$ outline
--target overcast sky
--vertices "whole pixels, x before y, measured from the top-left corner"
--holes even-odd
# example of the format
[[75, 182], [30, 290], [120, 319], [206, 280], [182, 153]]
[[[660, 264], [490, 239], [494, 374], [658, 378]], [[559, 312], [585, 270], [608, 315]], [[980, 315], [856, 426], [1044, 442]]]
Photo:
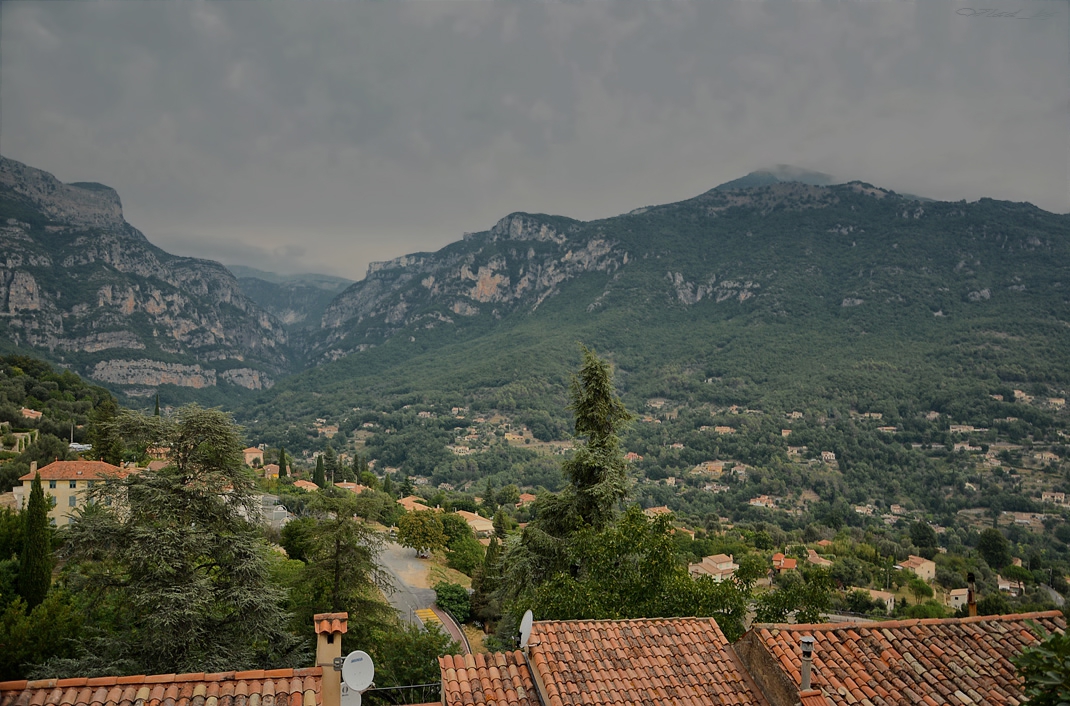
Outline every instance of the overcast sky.
[[288, 273], [310, 271], [361, 279], [369, 262], [443, 246], [516, 210], [592, 219], [692, 196], [765, 165], [787, 163], [934, 198], [974, 200], [983, 196], [1029, 201], [1050, 211], [1070, 212], [1070, 22], [1065, 1], [991, 0], [581, 0], [559, 3], [471, 0], [203, 2], [197, 0], [49, 2], [8, 0], [0, 4], [0, 153], [70, 181], [98, 181], [119, 190], [127, 220], [168, 251]]

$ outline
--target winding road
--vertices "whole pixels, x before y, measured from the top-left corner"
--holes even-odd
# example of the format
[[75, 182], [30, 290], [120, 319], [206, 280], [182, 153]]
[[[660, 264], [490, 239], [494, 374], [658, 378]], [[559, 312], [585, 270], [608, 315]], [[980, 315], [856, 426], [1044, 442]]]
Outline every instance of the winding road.
[[468, 653], [467, 641], [461, 628], [443, 611], [434, 608], [436, 595], [434, 590], [429, 587], [427, 579], [428, 565], [415, 556], [415, 551], [388, 540], [379, 556], [380, 562], [393, 580], [396, 590], [384, 592], [388, 600], [404, 619], [414, 624], [423, 626], [426, 619], [440, 622], [445, 630], [461, 647], [462, 652]]

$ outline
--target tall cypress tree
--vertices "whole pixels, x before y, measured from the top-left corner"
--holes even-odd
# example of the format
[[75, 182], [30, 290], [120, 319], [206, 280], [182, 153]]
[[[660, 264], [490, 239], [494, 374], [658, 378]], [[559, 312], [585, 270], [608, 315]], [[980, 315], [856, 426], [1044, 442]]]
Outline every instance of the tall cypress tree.
[[278, 464], [279, 466], [279, 478], [287, 477], [288, 474], [287, 469], [287, 460], [285, 451], [285, 447], [280, 447]]
[[157, 394], [155, 401], [155, 407], [154, 416], [159, 417], [161, 416], [160, 407], [159, 394]]
[[322, 454], [317, 457], [317, 463], [313, 478], [313, 482], [321, 488], [326, 487], [326, 483], [323, 454]]
[[25, 518], [23, 547], [19, 559], [19, 570], [18, 583], [19, 593], [27, 603], [28, 610], [43, 602], [49, 590], [53, 565], [53, 558], [51, 544], [51, 536], [48, 519], [49, 504], [44, 495], [39, 471], [33, 481], [27, 506], [24, 512]]

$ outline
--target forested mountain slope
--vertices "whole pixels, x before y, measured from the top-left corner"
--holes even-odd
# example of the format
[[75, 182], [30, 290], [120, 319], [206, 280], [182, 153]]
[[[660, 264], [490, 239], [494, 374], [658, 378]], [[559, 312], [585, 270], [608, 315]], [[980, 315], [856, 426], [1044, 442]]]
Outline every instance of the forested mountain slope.
[[624, 397], [635, 406], [654, 396], [694, 404], [738, 404], [772, 409], [837, 405], [877, 409], [922, 408], [943, 395], [955, 401], [985, 397], [997, 386], [1043, 386], [1059, 391], [1070, 385], [1069, 216], [1048, 213], [1028, 204], [982, 200], [972, 203], [923, 202], [859, 182], [830, 186], [779, 181], [761, 187], [716, 189], [679, 203], [637, 209], [625, 215], [591, 222], [534, 214], [514, 214], [437, 252], [415, 254], [370, 266], [367, 277], [340, 294], [326, 311], [309, 353], [323, 364], [277, 386], [249, 417], [277, 421], [278, 409], [292, 415], [341, 413], [357, 402], [409, 398], [470, 400], [500, 408], [563, 409], [565, 383], [580, 340], [615, 360]]

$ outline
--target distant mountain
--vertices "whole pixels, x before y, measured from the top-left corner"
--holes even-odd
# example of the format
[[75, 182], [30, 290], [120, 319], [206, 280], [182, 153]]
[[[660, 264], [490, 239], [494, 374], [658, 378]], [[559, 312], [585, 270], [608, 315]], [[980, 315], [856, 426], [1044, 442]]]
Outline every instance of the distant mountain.
[[248, 267], [231, 265], [227, 267], [237, 277], [239, 286], [248, 297], [280, 320], [287, 328], [291, 335], [300, 335], [303, 329], [319, 326], [320, 319], [328, 306], [337, 294], [353, 283], [352, 280], [321, 274], [282, 275]]
[[743, 177], [719, 185], [714, 189], [719, 191], [758, 187], [787, 182], [795, 182], [819, 186], [827, 186], [835, 183], [834, 177], [828, 174], [804, 169], [787, 165], [776, 165], [776, 166], [751, 172]]
[[576, 341], [582, 341], [613, 357], [626, 398], [641, 406], [647, 398], [805, 408], [860, 399], [901, 400], [903, 405], [923, 405], [938, 390], [987, 395], [997, 385], [1047, 385], [1060, 391], [1070, 385], [1070, 216], [1051, 214], [1028, 204], [981, 200], [974, 203], [920, 202], [862, 182], [823, 186], [779, 179], [776, 183], [746, 188], [716, 188], [690, 199], [591, 222], [550, 215], [515, 213], [436, 252], [416, 253], [370, 266], [366, 277], [336, 296], [308, 341], [308, 355], [319, 367], [283, 381], [247, 414], [273, 424], [272, 408], [292, 416], [342, 414], [363, 399], [381, 405], [385, 399], [468, 399], [505, 409], [563, 409], [569, 371], [577, 359]]
[[72, 368], [84, 376], [129, 395], [149, 395], [163, 384], [202, 390], [233, 387], [260, 390], [291, 369], [291, 357], [283, 324], [242, 292], [232, 274], [216, 262], [168, 255], [124, 220], [119, 195], [109, 187], [94, 183], [63, 184], [50, 174], [0, 156], [0, 308], [0, 339], [7, 350], [34, 351]]

